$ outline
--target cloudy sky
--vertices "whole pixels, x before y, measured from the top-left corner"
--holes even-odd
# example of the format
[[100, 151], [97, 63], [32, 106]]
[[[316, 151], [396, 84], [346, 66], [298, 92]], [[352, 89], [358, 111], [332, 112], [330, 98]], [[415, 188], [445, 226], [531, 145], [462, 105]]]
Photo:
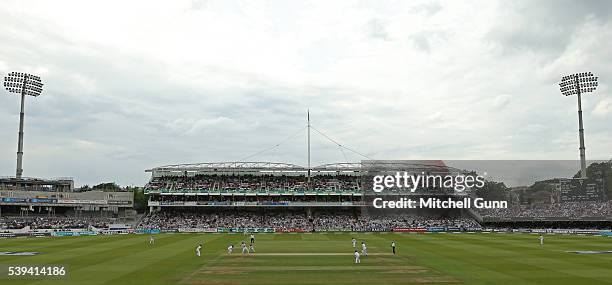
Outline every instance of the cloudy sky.
[[[578, 159], [576, 97], [562, 97], [557, 84], [562, 75], [591, 70], [600, 77], [599, 89], [583, 99], [588, 159], [609, 159], [612, 155], [612, 2], [608, 1], [180, 1], [15, 1], [4, 1], [0, 8], [0, 72], [21, 71], [40, 75], [45, 83], [43, 96], [26, 100], [24, 175], [48, 177], [73, 176], [77, 185], [113, 181], [123, 184], [141, 185], [148, 179], [147, 168], [174, 163], [247, 160], [306, 164], [306, 112], [309, 107], [313, 126], [341, 144], [375, 159]], [[0, 175], [14, 175], [19, 108], [19, 97], [5, 92], [0, 97]], [[312, 133], [313, 164], [358, 160], [362, 158]], [[281, 143], [258, 156], [248, 156]]]

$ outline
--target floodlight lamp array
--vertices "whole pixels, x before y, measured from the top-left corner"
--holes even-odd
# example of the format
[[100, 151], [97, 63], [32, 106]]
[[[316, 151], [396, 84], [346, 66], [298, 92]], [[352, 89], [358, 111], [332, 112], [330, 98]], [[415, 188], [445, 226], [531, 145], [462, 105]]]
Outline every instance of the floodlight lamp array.
[[33, 75], [25, 73], [19, 72], [11, 72], [6, 76], [4, 78], [4, 86], [7, 91], [12, 93], [23, 94], [32, 96], [36, 97], [42, 94], [42, 90], [43, 84], [40, 77]]
[[561, 93], [566, 96], [581, 94], [595, 91], [598, 85], [598, 77], [594, 76], [591, 72], [583, 72], [561, 77], [561, 83], [559, 83]]

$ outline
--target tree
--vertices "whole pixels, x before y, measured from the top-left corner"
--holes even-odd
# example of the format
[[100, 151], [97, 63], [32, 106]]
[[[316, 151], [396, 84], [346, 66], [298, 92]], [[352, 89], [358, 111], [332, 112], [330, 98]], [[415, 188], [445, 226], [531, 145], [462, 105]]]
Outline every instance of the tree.
[[144, 193], [144, 189], [139, 187], [136, 187], [131, 189], [133, 191], [134, 195], [134, 209], [139, 212], [143, 212], [147, 209], [148, 205], [148, 200], [149, 196]]
[[523, 195], [521, 195], [521, 201], [524, 203], [533, 204], [542, 203], [546, 204], [550, 204], [552, 200], [555, 196], [556, 188], [550, 183], [550, 179], [545, 181], [537, 181], [532, 185], [528, 187], [527, 191], [523, 192]]
[[[587, 178], [592, 181], [598, 179], [602, 179], [603, 181], [604, 192], [607, 196], [608, 199], [612, 198], [612, 160], [607, 162], [596, 163], [591, 163], [587, 168]], [[574, 176], [574, 178], [577, 178], [581, 175], [578, 171]]]
[[502, 182], [489, 181], [485, 181], [484, 187], [477, 188], [476, 192], [476, 196], [482, 198], [486, 200], [492, 200], [509, 201], [509, 190], [507, 186]]
[[91, 189], [94, 190], [104, 191], [107, 192], [122, 191], [121, 187], [119, 186], [114, 182], [109, 182], [107, 183], [101, 183], [92, 187]]

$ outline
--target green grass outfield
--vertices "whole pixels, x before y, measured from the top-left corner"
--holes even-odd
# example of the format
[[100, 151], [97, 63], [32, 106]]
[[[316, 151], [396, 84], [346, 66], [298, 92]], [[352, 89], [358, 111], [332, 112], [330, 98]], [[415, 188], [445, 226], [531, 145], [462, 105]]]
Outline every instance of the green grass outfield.
[[[128, 235], [77, 237], [55, 237], [16, 239], [0, 239], [0, 251], [33, 251], [41, 253], [34, 256], [0, 256], [0, 264], [48, 264], [67, 265], [69, 277], [56, 280], [34, 279], [20, 280], [0, 278], [0, 284], [107, 284], [111, 285], [132, 284], [367, 284], [612, 284], [612, 254], [578, 254], [565, 252], [575, 250], [588, 250], [599, 251], [612, 250], [612, 238], [591, 236], [547, 235], [542, 248], [535, 234], [463, 234], [320, 233], [316, 234], [256, 234], [256, 255], [240, 255], [239, 243], [249, 237], [242, 234], [167, 234], [155, 235], [156, 245], [148, 245], [149, 235]], [[351, 236], [366, 241], [370, 255], [362, 258], [362, 264], [354, 264]], [[390, 256], [390, 242], [397, 241], [398, 256]], [[203, 256], [195, 257], [195, 246], [204, 241]], [[226, 248], [232, 242], [237, 248], [232, 256], [226, 255]]]

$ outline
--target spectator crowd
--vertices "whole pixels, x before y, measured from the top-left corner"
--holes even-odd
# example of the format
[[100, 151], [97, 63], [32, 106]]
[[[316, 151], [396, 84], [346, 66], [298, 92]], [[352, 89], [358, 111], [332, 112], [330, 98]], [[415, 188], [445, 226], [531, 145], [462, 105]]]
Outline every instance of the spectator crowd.
[[[237, 192], [244, 191], [248, 192], [267, 191], [284, 191], [295, 192], [306, 191], [308, 188], [308, 184], [304, 176], [274, 175], [220, 175], [215, 174], [211, 175], [179, 176], [166, 176], [153, 178], [144, 188], [155, 191], [160, 190], [170, 191], [231, 192]], [[360, 189], [360, 184], [359, 177], [347, 175], [317, 175], [312, 177], [310, 184], [310, 189], [316, 191], [356, 191]]]
[[306, 215], [306, 213], [294, 212], [279, 212], [273, 213], [253, 212], [214, 212], [208, 213], [169, 211], [163, 211], [151, 214], [142, 219], [138, 227], [148, 229], [174, 230], [182, 228], [198, 228], [202, 229], [213, 228], [272, 228], [278, 231], [288, 231], [298, 229], [304, 231], [389, 231], [395, 228], [451, 227], [463, 229], [481, 227], [475, 220], [468, 218], [443, 218], [412, 216], [361, 216], [350, 213], [327, 213]]
[[45, 216], [19, 217], [3, 216], [0, 220], [0, 229], [22, 229], [29, 226], [31, 230], [38, 229], [51, 229], [55, 230], [68, 229], [88, 229], [92, 227], [99, 228], [107, 228], [110, 223], [109, 219], [89, 217], [85, 218], [65, 217], [58, 216], [54, 217]]
[[583, 201], [579, 202], [569, 202], [546, 204], [520, 205], [513, 205], [507, 208], [487, 209], [481, 209], [480, 213], [483, 217], [498, 218], [568, 218], [572, 219], [589, 218], [606, 218], [612, 216], [612, 201], [604, 202]]

